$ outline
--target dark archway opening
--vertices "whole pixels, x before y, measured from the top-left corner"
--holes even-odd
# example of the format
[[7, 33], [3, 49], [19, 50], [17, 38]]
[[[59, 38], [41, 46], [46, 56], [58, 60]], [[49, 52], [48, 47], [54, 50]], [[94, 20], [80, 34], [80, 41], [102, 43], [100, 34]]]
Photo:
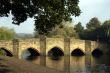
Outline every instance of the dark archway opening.
[[71, 54], [73, 56], [81, 56], [85, 55], [82, 50], [79, 49], [81, 48], [76, 48], [78, 49], [73, 50]]
[[12, 53], [4, 48], [0, 48], [0, 54], [4, 56], [8, 56], [12, 57], [13, 56]]
[[64, 52], [59, 48], [57, 47], [52, 48], [48, 53], [48, 56], [55, 60], [61, 59], [59, 58], [62, 56], [64, 56]]
[[23, 56], [22, 54], [23, 59], [31, 60], [36, 59], [39, 55], [40, 57], [40, 53], [36, 50], [32, 48], [28, 48], [25, 52], [24, 50]]
[[106, 54], [109, 56], [110, 56], [110, 49], [109, 49]]
[[93, 50], [92, 55], [95, 57], [101, 57], [103, 54], [103, 52], [97, 48], [98, 49]]

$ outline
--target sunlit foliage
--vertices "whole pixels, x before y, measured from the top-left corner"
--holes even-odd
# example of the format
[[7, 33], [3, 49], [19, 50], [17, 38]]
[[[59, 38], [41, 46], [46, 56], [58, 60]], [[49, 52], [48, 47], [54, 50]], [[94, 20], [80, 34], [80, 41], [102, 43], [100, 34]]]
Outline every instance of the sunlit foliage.
[[79, 0], [0, 0], [0, 17], [8, 17], [10, 13], [13, 17], [12, 16], [13, 23], [18, 25], [23, 22], [27, 20], [27, 18], [31, 18], [34, 17], [35, 21], [35, 31], [36, 31], [40, 34], [45, 35], [50, 31], [57, 25], [61, 25], [59, 24], [63, 21], [62, 20], [68, 21], [72, 21], [71, 16], [79, 16], [81, 12], [79, 6], [78, 7]]
[[15, 35], [15, 31], [12, 29], [10, 29], [6, 27], [0, 27], [0, 40], [7, 40], [14, 39]]

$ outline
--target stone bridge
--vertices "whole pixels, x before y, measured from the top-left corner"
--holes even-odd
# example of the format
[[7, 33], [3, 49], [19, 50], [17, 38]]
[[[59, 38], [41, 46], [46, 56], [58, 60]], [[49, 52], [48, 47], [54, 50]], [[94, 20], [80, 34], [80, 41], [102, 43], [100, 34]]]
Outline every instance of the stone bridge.
[[22, 55], [24, 51], [28, 50], [30, 48], [41, 55], [48, 55], [48, 53], [50, 50], [55, 48], [56, 47], [64, 53], [64, 55], [71, 55], [72, 51], [74, 51], [76, 49], [80, 49], [83, 53], [87, 54], [91, 54], [91, 52], [98, 48], [99, 49], [105, 52], [107, 51], [107, 49], [103, 49], [103, 45], [105, 48], [106, 46], [105, 44], [97, 43], [96, 41], [82, 40], [71, 38], [38, 38], [34, 39], [35, 38], [31, 39], [21, 39], [7, 40], [9, 41], [5, 40], [0, 40], [0, 49], [2, 49], [8, 52], [13, 56], [18, 57], [16, 58], [21, 58]]

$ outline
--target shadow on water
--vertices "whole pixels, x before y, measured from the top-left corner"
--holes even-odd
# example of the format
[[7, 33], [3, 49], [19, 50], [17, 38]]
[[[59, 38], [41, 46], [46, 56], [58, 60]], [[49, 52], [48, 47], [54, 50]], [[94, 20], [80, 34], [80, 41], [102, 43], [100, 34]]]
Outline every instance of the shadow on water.
[[25, 59], [31, 61], [36, 59], [40, 56], [29, 56]]
[[50, 59], [55, 60], [60, 60], [61, 58], [61, 56], [50, 56], [49, 55]]
[[92, 72], [97, 73], [110, 73], [110, 57], [107, 55], [103, 55], [103, 56], [96, 58], [97, 57], [92, 57], [92, 67], [91, 65], [92, 69]]

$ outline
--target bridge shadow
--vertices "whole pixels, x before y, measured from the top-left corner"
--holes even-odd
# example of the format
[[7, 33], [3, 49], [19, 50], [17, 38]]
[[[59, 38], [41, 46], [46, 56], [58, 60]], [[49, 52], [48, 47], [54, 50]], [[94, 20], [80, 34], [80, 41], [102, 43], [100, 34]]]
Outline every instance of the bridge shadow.
[[[9, 67], [3, 64], [1, 63], [3, 62], [0, 62], [0, 73], [11, 73], [13, 71], [9, 69]], [[4, 61], [3, 59], [0, 59], [0, 61]]]
[[5, 48], [1, 47], [3, 48], [0, 48], [0, 50], [2, 54], [2, 55], [6, 56], [13, 57], [13, 55], [10, 51]]
[[74, 56], [81, 57], [79, 56], [84, 56], [86, 54], [79, 48], [77, 48], [71, 52], [71, 55]]
[[94, 50], [93, 49], [92, 56], [96, 58], [100, 58], [104, 53], [100, 50], [97, 48]]
[[27, 49], [23, 51], [22, 55], [22, 59], [31, 60], [29, 61], [37, 59], [40, 55], [39, 51], [34, 48], [27, 48]]
[[49, 49], [48, 56], [53, 60], [57, 60], [61, 59], [62, 56], [64, 56], [64, 52], [59, 48], [57, 47], [52, 48], [50, 51]]

